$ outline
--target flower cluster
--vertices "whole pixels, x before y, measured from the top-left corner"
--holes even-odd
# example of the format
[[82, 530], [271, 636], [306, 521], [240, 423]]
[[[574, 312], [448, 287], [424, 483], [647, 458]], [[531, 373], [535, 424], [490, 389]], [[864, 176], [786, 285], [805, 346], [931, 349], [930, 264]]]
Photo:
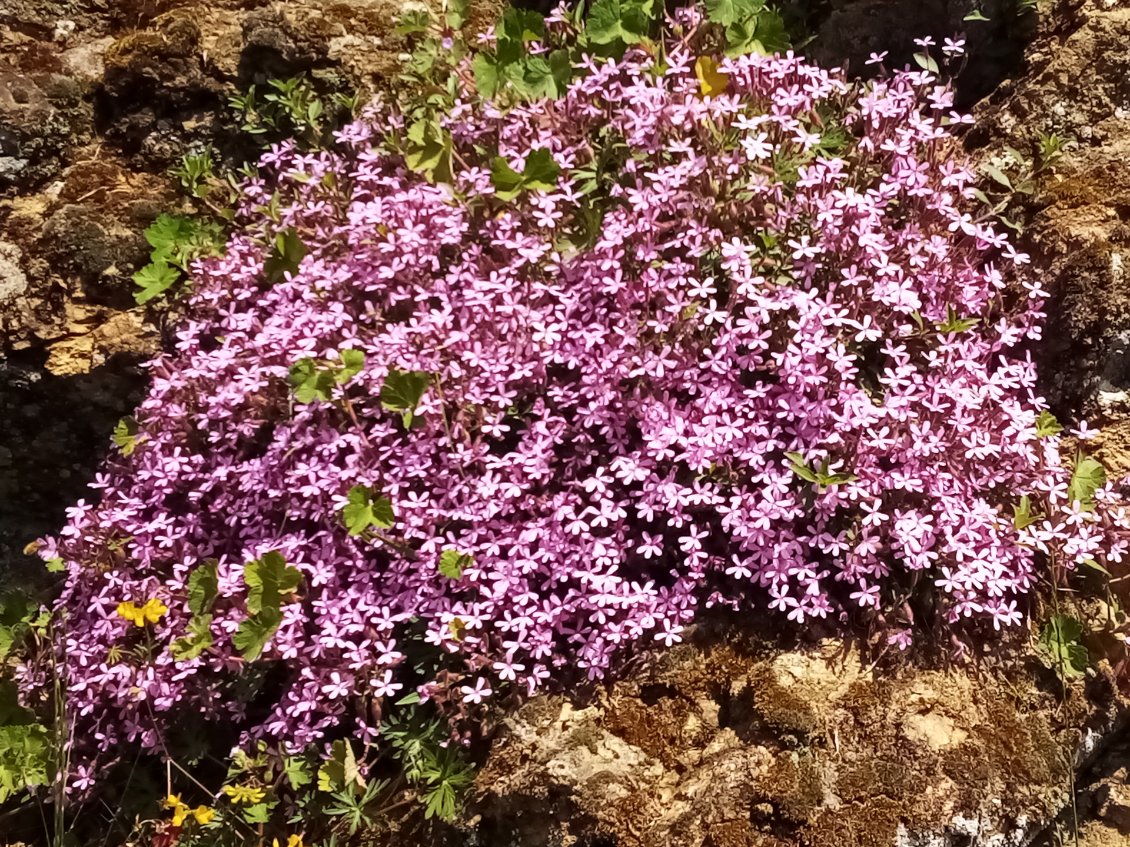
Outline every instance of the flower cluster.
[[[43, 549], [67, 562], [65, 671], [78, 757], [110, 759], [125, 741], [159, 752], [163, 730], [190, 713], [236, 723], [245, 735], [300, 749], [342, 729], [377, 736], [381, 704], [413, 692], [467, 710], [508, 688], [533, 692], [569, 668], [599, 679], [628, 644], [673, 643], [705, 604], [783, 614], [796, 623], [861, 616], [887, 620], [892, 643], [906, 644], [912, 600], [930, 595], [941, 619], [1016, 624], [1042, 564], [1121, 560], [1129, 520], [1088, 459], [1061, 459], [1059, 430], [1034, 394], [1035, 371], [1021, 344], [1039, 336], [1043, 291], [1022, 273], [1027, 258], [975, 213], [971, 172], [950, 135], [952, 93], [929, 72], [903, 72], [863, 86], [785, 54], [702, 61], [675, 42], [661, 60], [640, 48], [619, 59], [584, 57], [560, 98], [504, 105], [476, 96], [469, 72], [458, 75], [453, 108], [436, 118], [439, 146], [450, 145], [451, 180], [430, 182], [403, 152], [413, 118], [380, 101], [321, 153], [276, 147], [244, 190], [242, 225], [222, 256], [197, 263], [193, 300], [172, 352], [151, 364], [152, 385], [129, 450], [97, 479], [101, 501], [75, 505], [63, 534]], [[276, 670], [250, 709], [247, 672], [267, 665]]]

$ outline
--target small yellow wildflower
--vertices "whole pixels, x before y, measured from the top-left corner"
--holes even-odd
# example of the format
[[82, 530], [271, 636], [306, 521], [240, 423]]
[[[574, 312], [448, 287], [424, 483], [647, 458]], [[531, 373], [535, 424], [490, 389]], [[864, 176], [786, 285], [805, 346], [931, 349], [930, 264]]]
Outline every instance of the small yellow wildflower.
[[155, 624], [168, 612], [168, 608], [160, 599], [152, 598], [140, 607], [131, 601], [121, 602], [117, 608], [117, 614], [138, 627], [143, 627], [148, 623]]
[[215, 811], [209, 807], [203, 806], [199, 806], [192, 810], [192, 814], [197, 823], [202, 826], [211, 822], [215, 815]]
[[[293, 834], [288, 837], [285, 847], [304, 847], [303, 841], [301, 835]], [[273, 841], [272, 847], [282, 847], [279, 841], [276, 837]]]
[[171, 794], [166, 797], [164, 804], [164, 808], [173, 810], [172, 823], [174, 827], [181, 827], [189, 813], [188, 807], [184, 804], [179, 795]]
[[266, 792], [262, 789], [256, 788], [249, 786], [234, 786], [226, 785], [221, 789], [231, 800], [235, 804], [253, 805], [259, 803], [265, 798]]

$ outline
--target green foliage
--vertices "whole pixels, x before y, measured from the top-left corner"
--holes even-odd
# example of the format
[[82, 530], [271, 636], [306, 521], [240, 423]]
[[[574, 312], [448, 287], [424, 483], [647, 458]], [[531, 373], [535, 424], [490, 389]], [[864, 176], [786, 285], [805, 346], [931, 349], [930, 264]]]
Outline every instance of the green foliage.
[[1046, 410], [1042, 410], [1038, 416], [1035, 424], [1035, 428], [1037, 437], [1042, 438], [1050, 437], [1062, 432], [1063, 428], [1052, 413]]
[[336, 740], [331, 746], [330, 757], [324, 761], [318, 770], [318, 789], [326, 793], [351, 791], [355, 788], [364, 788], [366, 784], [357, 761], [355, 753], [349, 740]]
[[274, 283], [282, 282], [289, 276], [297, 273], [300, 264], [306, 253], [306, 248], [296, 230], [289, 228], [276, 234], [263, 267], [264, 274], [269, 282]]
[[1076, 456], [1075, 466], [1068, 489], [1068, 499], [1073, 502], [1078, 501], [1084, 509], [1089, 510], [1094, 507], [1094, 493], [1105, 484], [1107, 480], [1105, 469], [1101, 463], [1095, 459], [1081, 453]]
[[417, 371], [403, 372], [393, 368], [387, 375], [380, 393], [380, 399], [384, 409], [400, 413], [405, 429], [410, 429], [414, 420], [416, 408], [432, 382], [432, 375], [425, 372]]
[[1020, 499], [1019, 504], [1013, 507], [1014, 514], [1013, 523], [1017, 530], [1021, 530], [1031, 525], [1043, 517], [1042, 513], [1032, 513], [1031, 500], [1029, 495], [1023, 495]]
[[0, 680], [0, 804], [28, 788], [50, 784], [54, 771], [54, 747], [49, 729], [36, 722], [33, 714], [19, 704], [17, 688], [14, 682]]
[[328, 364], [321, 366], [311, 358], [302, 358], [289, 369], [289, 381], [296, 401], [300, 403], [309, 403], [315, 400], [330, 401], [334, 385], [345, 385], [354, 377], [363, 371], [365, 362], [363, 352], [347, 348], [339, 352], [340, 366]]
[[357, 108], [356, 96], [335, 93], [327, 99], [319, 93], [310, 79], [302, 74], [288, 79], [269, 79], [264, 87], [252, 85], [245, 93], [229, 98], [229, 105], [240, 114], [242, 122], [240, 126], [241, 131], [270, 140], [284, 138], [293, 139], [305, 146], [313, 148], [327, 146], [332, 132]]
[[652, 0], [594, 0], [590, 7], [586, 30], [586, 35], [589, 42], [596, 45], [609, 45], [622, 48], [642, 42], [650, 35], [661, 8]]
[[820, 488], [825, 488], [832, 485], [843, 484], [858, 478], [851, 474], [830, 471], [830, 458], [824, 458], [818, 466], [810, 466], [800, 453], [786, 451], [785, 455], [790, 463], [790, 467], [797, 476], [806, 481], [815, 484]]
[[190, 618], [185, 635], [173, 641], [170, 647], [170, 654], [178, 661], [185, 661], [197, 658], [215, 642], [211, 630], [211, 625], [214, 617], [210, 614], [198, 614]]
[[496, 191], [496, 196], [503, 200], [510, 200], [525, 190], [551, 190], [555, 188], [560, 169], [548, 149], [538, 148], [528, 153], [521, 172], [515, 171], [502, 156], [495, 156], [491, 163], [491, 182]]
[[287, 564], [280, 553], [272, 551], [244, 566], [243, 578], [248, 590], [246, 604], [249, 615], [240, 625], [233, 637], [233, 644], [246, 661], [252, 662], [258, 659], [281, 623], [283, 601], [290, 598], [300, 585], [303, 576], [297, 569]]
[[162, 214], [146, 229], [144, 235], [151, 247], [150, 262], [133, 275], [133, 279], [139, 290], [134, 293], [135, 300], [140, 306], [164, 293], [186, 277], [191, 262], [198, 258], [217, 254], [221, 246], [222, 230], [215, 222], [199, 220], [179, 215]]
[[1065, 678], [1081, 676], [1085, 673], [1089, 663], [1089, 653], [1081, 642], [1084, 631], [1083, 624], [1075, 618], [1058, 614], [1052, 616], [1045, 625], [1039, 640], [1039, 646], [1051, 662], [1052, 666], [1061, 677]]
[[358, 485], [352, 487], [348, 493], [348, 503], [343, 510], [343, 519], [350, 536], [361, 536], [375, 528], [383, 530], [389, 529], [395, 524], [395, 516], [391, 502], [387, 497], [381, 496], [374, 497], [374, 492], [366, 486]]
[[419, 707], [409, 707], [403, 714], [382, 727], [382, 733], [396, 752], [408, 781], [420, 789], [425, 809], [425, 817], [451, 821], [456, 816], [460, 796], [474, 781], [474, 769], [463, 757], [456, 745], [451, 744], [444, 725], [438, 718], [427, 719]]
[[733, 56], [751, 52], [770, 53], [786, 49], [791, 45], [783, 18], [763, 0], [707, 0], [706, 5], [708, 20], [724, 28], [726, 55]]
[[440, 556], [438, 569], [442, 575], [450, 579], [460, 579], [465, 569], [475, 563], [472, 555], [449, 549], [443, 551]]
[[974, 317], [964, 318], [959, 317], [956, 311], [951, 305], [947, 305], [946, 310], [946, 320], [937, 324], [936, 327], [939, 332], [943, 334], [956, 334], [967, 331], [979, 323], [979, 319]]
[[119, 420], [112, 435], [113, 442], [119, 449], [122, 455], [126, 457], [131, 456], [139, 442], [138, 435], [138, 422], [131, 416], [127, 416]]
[[244, 566], [243, 577], [248, 590], [246, 603], [248, 611], [255, 615], [265, 611], [277, 611], [281, 608], [282, 602], [296, 591], [302, 580], [302, 573], [286, 563], [282, 555], [275, 551], [270, 551], [261, 558], [248, 563]]
[[195, 615], [204, 615], [210, 611], [218, 595], [218, 562], [212, 558], [204, 562], [195, 569], [187, 580], [188, 594], [188, 604], [190, 612]]

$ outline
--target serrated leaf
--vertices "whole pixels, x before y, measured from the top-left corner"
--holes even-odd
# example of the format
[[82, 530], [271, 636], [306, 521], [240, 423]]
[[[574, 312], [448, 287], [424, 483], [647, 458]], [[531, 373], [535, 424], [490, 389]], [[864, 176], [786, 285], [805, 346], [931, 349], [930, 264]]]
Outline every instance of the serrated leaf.
[[523, 185], [523, 175], [512, 168], [503, 156], [494, 156], [491, 161], [491, 183], [495, 190], [496, 196], [503, 200], [511, 200], [519, 194]]
[[552, 190], [556, 188], [560, 168], [547, 148], [538, 148], [530, 152], [526, 158], [522, 175], [523, 187], [536, 190]]
[[1049, 655], [1054, 669], [1064, 677], [1080, 676], [1085, 673], [1089, 663], [1089, 656], [1085, 647], [1080, 643], [1084, 630], [1082, 623], [1076, 619], [1065, 615], [1054, 615], [1047, 622], [1041, 634], [1040, 645]]
[[594, 0], [590, 8], [585, 31], [588, 39], [591, 43], [601, 45], [628, 45], [638, 43], [646, 36], [652, 17], [652, 3], [629, 0]]
[[233, 645], [245, 660], [251, 662], [255, 661], [259, 658], [281, 623], [282, 617], [281, 610], [266, 610], [258, 614], [253, 615], [242, 621], [233, 637]]
[[265, 824], [269, 822], [270, 818], [270, 807], [265, 803], [259, 803], [244, 808], [242, 812], [242, 816], [245, 822], [249, 824]]
[[460, 579], [465, 569], [474, 563], [473, 556], [451, 549], [442, 551], [439, 561], [438, 569], [443, 576], [455, 580]]
[[289, 370], [289, 383], [292, 388], [295, 399], [300, 403], [309, 403], [315, 400], [329, 401], [335, 381], [334, 374], [317, 366], [313, 359], [303, 358], [294, 364]]
[[135, 302], [139, 305], [143, 305], [166, 291], [180, 280], [181, 272], [170, 265], [164, 260], [159, 260], [148, 264], [132, 275], [132, 280], [141, 290], [134, 293]]
[[1053, 436], [1061, 432], [1064, 428], [1059, 423], [1053, 414], [1046, 410], [1041, 411], [1036, 420], [1035, 427], [1037, 437], [1042, 438]]
[[246, 563], [243, 570], [244, 582], [248, 588], [247, 609], [254, 615], [266, 611], [278, 611], [284, 598], [294, 593], [302, 581], [302, 575], [299, 570], [286, 564], [282, 555], [276, 551], [270, 551], [259, 559]]
[[1080, 502], [1084, 508], [1092, 507], [1095, 492], [1105, 484], [1107, 480], [1105, 469], [1100, 462], [1089, 456], [1078, 454], [1071, 481], [1068, 488], [1068, 499], [1072, 502]]
[[214, 644], [214, 638], [210, 628], [214, 617], [210, 614], [204, 614], [191, 617], [185, 635], [173, 641], [170, 647], [170, 653], [176, 661], [188, 661], [196, 658]]
[[432, 376], [425, 372], [417, 371], [403, 372], [393, 368], [386, 377], [379, 395], [383, 409], [400, 413], [406, 430], [411, 427], [417, 406], [431, 383]]
[[137, 437], [139, 429], [137, 420], [129, 415], [119, 420], [114, 430], [112, 437], [113, 442], [119, 449], [122, 455], [126, 457], [130, 456], [136, 448], [138, 441]]
[[331, 793], [343, 791], [356, 787], [363, 788], [365, 783], [349, 740], [337, 740], [332, 743], [330, 757], [323, 762], [318, 771], [318, 787], [320, 791]]
[[212, 606], [218, 594], [218, 562], [212, 558], [205, 561], [192, 571], [187, 581], [189, 611], [194, 615], [203, 615], [211, 611]]
[[483, 98], [488, 99], [493, 98], [498, 92], [500, 85], [499, 63], [496, 57], [484, 52], [476, 54], [472, 64], [475, 80], [476, 89]]
[[343, 349], [340, 354], [342, 366], [336, 373], [335, 377], [337, 384], [344, 384], [363, 371], [365, 363], [365, 356], [363, 352], [359, 350], [349, 349]]
[[359, 485], [352, 487], [348, 493], [348, 503], [343, 510], [343, 519], [350, 536], [359, 536], [374, 527], [381, 529], [389, 529], [395, 524], [395, 516], [391, 502], [387, 497], [381, 496], [374, 498], [370, 489], [365, 486]]

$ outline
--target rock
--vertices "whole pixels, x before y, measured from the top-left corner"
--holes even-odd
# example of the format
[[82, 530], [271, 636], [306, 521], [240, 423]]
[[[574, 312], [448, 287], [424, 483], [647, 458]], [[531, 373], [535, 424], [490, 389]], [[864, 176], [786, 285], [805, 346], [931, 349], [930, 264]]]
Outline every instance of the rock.
[[969, 147], [989, 151], [1007, 145], [1031, 153], [1042, 135], [1056, 135], [1064, 142], [1064, 154], [1052, 177], [1043, 180], [1032, 203], [1015, 211], [1029, 222], [1026, 245], [1049, 293], [1048, 320], [1040, 350], [1042, 389], [1065, 420], [1081, 415], [1114, 425], [1130, 414], [1124, 391], [1130, 386], [1130, 285], [1126, 265], [1130, 248], [1130, 55], [1123, 49], [1130, 37], [1130, 4], [1124, 0], [1057, 2], [1042, 19], [1040, 34], [1027, 53], [1028, 73], [1002, 86], [977, 111], [978, 123], [968, 136]]
[[832, 847], [943, 847], [974, 842], [1008, 847], [1026, 844], [1068, 804], [1068, 760], [1081, 723], [1106, 732], [1127, 702], [1072, 700], [1076, 710], [1067, 722], [1053, 691], [1040, 689], [1022, 655], [1012, 668], [983, 669], [975, 681], [969, 673], [908, 667], [878, 674], [836, 642], [805, 650], [759, 649], [738, 635], [699, 630], [692, 643], [649, 657], [596, 701], [576, 710], [559, 697], [534, 700], [506, 722], [476, 783], [471, 840], [494, 844], [726, 845]]

